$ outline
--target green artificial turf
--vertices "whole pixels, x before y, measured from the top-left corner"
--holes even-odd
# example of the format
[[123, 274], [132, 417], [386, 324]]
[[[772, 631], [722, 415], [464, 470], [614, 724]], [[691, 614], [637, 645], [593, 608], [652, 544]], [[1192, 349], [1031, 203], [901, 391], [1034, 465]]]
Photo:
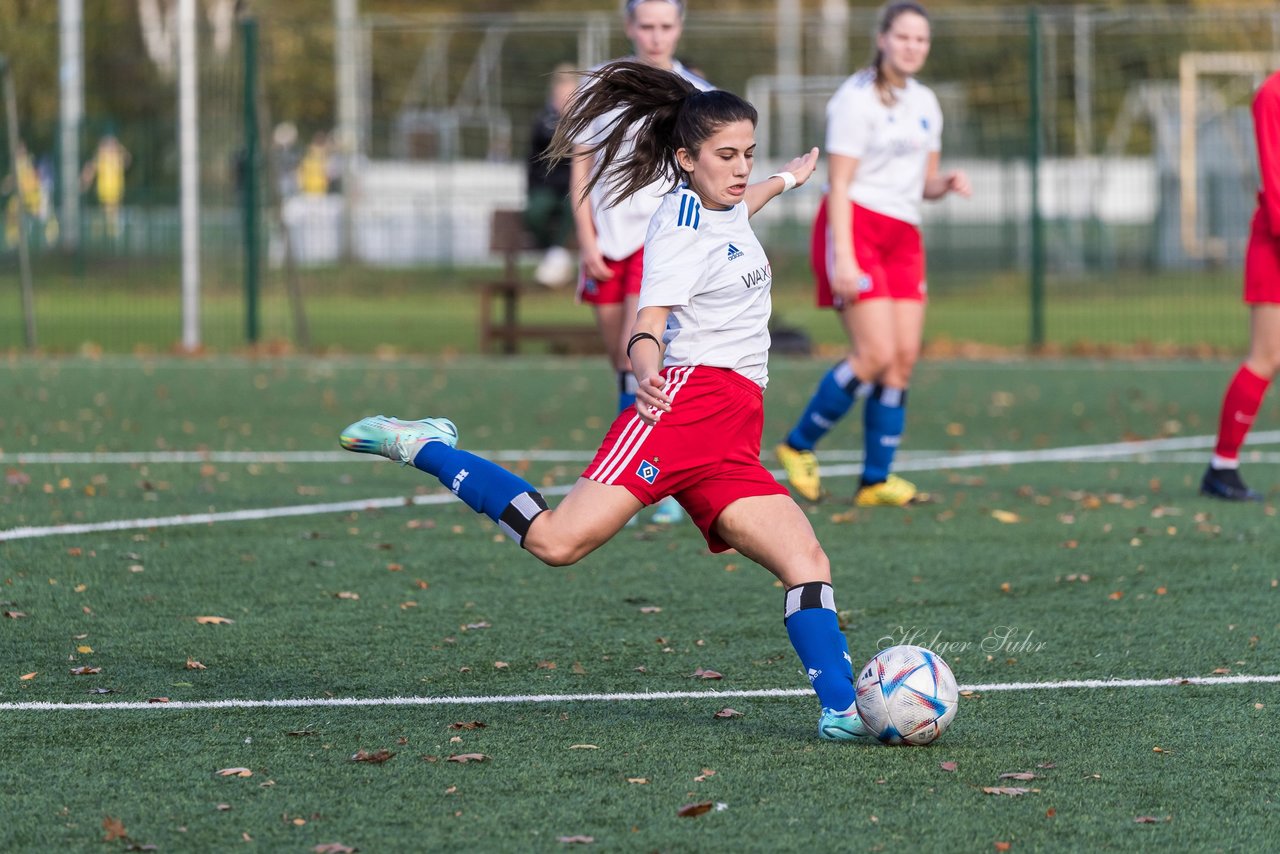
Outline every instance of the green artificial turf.
[[[466, 448], [573, 452], [572, 459], [511, 462], [538, 486], [569, 485], [604, 432], [612, 389], [600, 360], [106, 360], [13, 360], [1, 365], [0, 610], [26, 616], [0, 618], [0, 848], [7, 850], [217, 850], [250, 845], [292, 851], [338, 842], [362, 850], [522, 851], [574, 848], [558, 839], [589, 836], [598, 850], [931, 850], [1136, 849], [1266, 850], [1279, 832], [1275, 683], [998, 690], [1012, 683], [1280, 674], [1274, 463], [1245, 462], [1247, 478], [1272, 496], [1264, 505], [1230, 506], [1195, 495], [1207, 447], [1180, 458], [1108, 459], [1084, 451], [1071, 460], [909, 472], [930, 500], [907, 509], [852, 509], [853, 476], [827, 477], [828, 496], [807, 510], [832, 562], [837, 601], [857, 664], [887, 642], [916, 642], [940, 650], [969, 692], [950, 731], [928, 748], [869, 748], [817, 741], [817, 708], [782, 628], [782, 596], [769, 574], [736, 555], [710, 555], [692, 525], [631, 527], [576, 567], [544, 568], [420, 472], [350, 454], [329, 461], [57, 462], [24, 454], [180, 451], [332, 452], [338, 430], [362, 414], [447, 415], [459, 423]], [[978, 451], [1032, 451], [1212, 434], [1229, 363], [923, 363], [919, 366], [901, 461]], [[24, 527], [283, 508], [398, 496], [441, 503], [328, 511], [290, 517], [7, 539], [5, 533]], [[766, 450], [801, 408], [825, 365], [777, 359], [767, 400]], [[387, 698], [468, 698], [705, 691], [695, 698], [393, 705]], [[368, 705], [181, 709], [150, 701], [348, 699]], [[855, 416], [823, 446], [833, 466], [856, 459], [860, 430]], [[11, 703], [141, 703], [130, 709], [50, 710]], [[1262, 437], [1280, 423], [1270, 402], [1253, 429]], [[797, 691], [778, 697], [716, 697], [714, 691]], [[396, 754], [382, 764], [351, 760], [360, 751]], [[108, 816], [129, 836], [103, 845]], [[689, 803], [712, 804], [697, 818], [676, 814]], [[983, 793], [996, 785], [1030, 789], [1021, 795]], [[244, 767], [252, 776], [217, 776], [218, 770]], [[486, 761], [449, 762], [470, 752]]]

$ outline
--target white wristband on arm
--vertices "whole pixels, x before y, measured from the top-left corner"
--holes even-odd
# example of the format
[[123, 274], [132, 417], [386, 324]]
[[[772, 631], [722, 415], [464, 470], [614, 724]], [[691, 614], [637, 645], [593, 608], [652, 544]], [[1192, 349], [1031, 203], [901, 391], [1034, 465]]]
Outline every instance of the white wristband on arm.
[[784, 186], [782, 192], [784, 193], [789, 190], [794, 189], [797, 184], [797, 180], [795, 175], [787, 170], [782, 172], [776, 173], [769, 176], [769, 178], [777, 177], [782, 179]]

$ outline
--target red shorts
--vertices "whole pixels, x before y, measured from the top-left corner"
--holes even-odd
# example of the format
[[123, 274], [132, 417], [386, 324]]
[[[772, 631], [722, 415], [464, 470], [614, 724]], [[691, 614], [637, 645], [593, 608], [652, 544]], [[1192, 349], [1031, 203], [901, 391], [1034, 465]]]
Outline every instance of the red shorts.
[[790, 494], [763, 466], [760, 456], [763, 421], [763, 395], [759, 385], [730, 369], [703, 366], [664, 368], [672, 408], [654, 426], [647, 426], [631, 408], [619, 415], [583, 476], [599, 483], [622, 485], [647, 506], [673, 494], [704, 536], [711, 551], [718, 553], [731, 548], [712, 530], [720, 513], [736, 500], [748, 497]]
[[609, 280], [599, 281], [589, 277], [583, 272], [580, 277], [577, 294], [580, 302], [591, 304], [622, 304], [626, 296], [634, 296], [640, 293], [643, 271], [643, 247], [623, 260], [605, 259], [607, 265], [613, 274]]
[[[866, 276], [859, 287], [858, 300], [884, 298], [923, 301], [926, 297], [925, 258], [919, 229], [914, 225], [870, 210], [850, 202], [853, 213], [853, 246], [856, 262]], [[842, 308], [844, 303], [832, 293], [830, 282], [832, 261], [829, 246], [830, 239], [826, 197], [823, 198], [814, 223], [811, 239], [811, 264], [815, 275], [818, 306]]]
[[1249, 304], [1260, 303], [1280, 303], [1280, 239], [1271, 234], [1264, 211], [1260, 207], [1254, 215], [1246, 251], [1244, 269], [1244, 301]]

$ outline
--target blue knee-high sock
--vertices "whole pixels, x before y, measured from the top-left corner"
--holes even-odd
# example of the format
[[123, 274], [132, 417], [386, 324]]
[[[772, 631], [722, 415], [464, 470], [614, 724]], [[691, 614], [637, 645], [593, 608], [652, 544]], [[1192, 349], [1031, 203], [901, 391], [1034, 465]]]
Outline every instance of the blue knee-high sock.
[[887, 479], [904, 430], [907, 390], [877, 385], [868, 398], [864, 412], [864, 468], [861, 481], [864, 485], [880, 483]]
[[809, 582], [786, 590], [785, 623], [790, 640], [823, 707], [843, 712], [854, 704], [855, 696], [852, 665], [846, 639], [839, 627], [831, 585], [821, 582]]
[[443, 442], [425, 442], [413, 460], [414, 467], [435, 476], [469, 507], [495, 521], [504, 532], [521, 545], [534, 519], [548, 507], [544, 499], [529, 483], [498, 465], [468, 452], [456, 449]]
[[858, 379], [847, 361], [842, 360], [824, 375], [801, 417], [786, 438], [787, 444], [798, 450], [812, 450], [842, 416], [847, 413], [861, 392], [862, 383]]
[[618, 371], [619, 386], [618, 409], [619, 414], [635, 406], [636, 399], [637, 381], [632, 371]]

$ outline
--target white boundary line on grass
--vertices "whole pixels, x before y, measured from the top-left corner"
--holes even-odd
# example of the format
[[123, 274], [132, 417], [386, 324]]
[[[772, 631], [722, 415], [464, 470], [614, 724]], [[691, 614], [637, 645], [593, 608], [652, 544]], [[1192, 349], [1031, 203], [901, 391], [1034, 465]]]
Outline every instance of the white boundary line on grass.
[[[445, 504], [454, 501], [452, 494], [440, 493], [431, 495], [401, 496], [268, 508], [49, 526], [27, 526], [0, 531], [0, 542], [76, 534], [246, 521], [402, 507]], [[1217, 438], [1207, 435], [1018, 451], [1000, 451], [961, 453], [924, 457], [905, 457], [894, 467], [900, 471], [947, 470], [1044, 462], [1072, 462], [1114, 460], [1153, 453], [1212, 447]], [[861, 472], [861, 464], [823, 467], [822, 474], [830, 477], [855, 475]], [[1253, 444], [1280, 442], [1280, 431], [1263, 431], [1253, 437]], [[568, 484], [539, 490], [545, 495], [564, 495], [570, 488]], [[770, 471], [777, 478], [781, 471]]]
[[[551, 694], [420, 697], [332, 698], [308, 698], [265, 700], [236, 699], [203, 701], [173, 701], [164, 703], [108, 701], [95, 703], [21, 702], [0, 703], [0, 711], [86, 711], [109, 710], [202, 710], [242, 708], [372, 707], [377, 706], [439, 706], [573, 702], [601, 702], [701, 699], [797, 697], [812, 696], [812, 690], [799, 688], [711, 691], [629, 692], [590, 694]], [[1150, 679], [1078, 680], [960, 685], [960, 691], [983, 692], [1042, 690], [1207, 686], [1242, 684], [1280, 683], [1280, 675], [1232, 675], [1226, 676]]]

